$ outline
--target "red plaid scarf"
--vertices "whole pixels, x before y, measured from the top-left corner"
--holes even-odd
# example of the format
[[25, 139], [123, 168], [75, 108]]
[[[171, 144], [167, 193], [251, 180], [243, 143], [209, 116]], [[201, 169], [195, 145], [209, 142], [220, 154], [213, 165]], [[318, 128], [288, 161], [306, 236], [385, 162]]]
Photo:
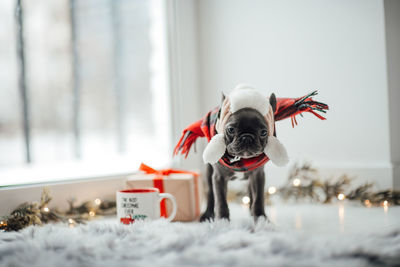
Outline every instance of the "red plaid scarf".
[[[291, 117], [292, 126], [297, 125], [296, 115], [306, 112], [310, 112], [323, 121], [326, 119], [315, 111], [325, 113], [329, 106], [323, 103], [314, 101], [311, 97], [318, 93], [315, 91], [305, 96], [298, 98], [277, 98], [277, 106], [274, 115], [275, 121], [282, 120]], [[185, 155], [185, 159], [187, 157], [191, 147], [198, 137], [206, 137], [209, 142], [213, 136], [217, 134], [215, 126], [219, 116], [220, 107], [217, 107], [207, 113], [204, 118], [190, 125], [184, 130], [182, 135], [174, 150], [174, 155], [181, 154]], [[235, 171], [248, 171], [253, 170], [263, 165], [269, 161], [269, 158], [263, 153], [256, 157], [246, 159], [242, 159], [238, 161], [231, 162], [232, 158], [228, 153], [226, 153], [219, 161], [219, 163]]]

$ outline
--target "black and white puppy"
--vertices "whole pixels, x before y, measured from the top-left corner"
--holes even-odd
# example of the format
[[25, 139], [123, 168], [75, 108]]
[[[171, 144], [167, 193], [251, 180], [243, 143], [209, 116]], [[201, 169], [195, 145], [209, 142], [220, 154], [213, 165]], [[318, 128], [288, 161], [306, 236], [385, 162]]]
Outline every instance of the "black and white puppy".
[[[263, 115], [255, 109], [251, 108], [242, 108], [236, 112], [232, 113], [224, 123], [223, 129], [224, 139], [226, 150], [224, 155], [230, 158], [249, 158], [257, 156], [264, 153], [269, 139], [268, 134], [271, 130]], [[207, 198], [207, 206], [206, 210], [201, 216], [200, 221], [210, 220], [215, 218], [224, 219], [229, 219], [229, 210], [227, 202], [227, 182], [237, 177], [237, 173], [229, 168], [217, 162], [212, 164], [207, 164], [206, 178], [208, 187]], [[264, 190], [265, 180], [264, 165], [253, 170], [249, 171], [243, 173], [243, 178], [249, 181], [248, 188], [250, 200], [250, 211], [255, 220], [261, 216], [266, 217], [264, 206]], [[276, 98], [273, 93], [269, 99], [269, 103], [274, 113], [276, 109]], [[223, 96], [222, 104], [224, 102], [225, 96]]]

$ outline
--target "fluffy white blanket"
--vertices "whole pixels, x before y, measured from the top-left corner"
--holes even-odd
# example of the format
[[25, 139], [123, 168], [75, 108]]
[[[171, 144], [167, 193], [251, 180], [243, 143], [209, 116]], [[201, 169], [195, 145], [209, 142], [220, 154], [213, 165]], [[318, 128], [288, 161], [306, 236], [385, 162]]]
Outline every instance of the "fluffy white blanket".
[[70, 229], [64, 225], [48, 225], [41, 227], [30, 227], [19, 232], [0, 233], [0, 266], [60, 266], [108, 266], [164, 266], [291, 266], [400, 266], [400, 229], [387, 231], [379, 234], [337, 235], [312, 235], [292, 230], [279, 230], [264, 222], [254, 224], [250, 218], [230, 222], [220, 221], [209, 223], [169, 223], [164, 220], [149, 222], [138, 222], [129, 226], [118, 224], [114, 221], [96, 221]]

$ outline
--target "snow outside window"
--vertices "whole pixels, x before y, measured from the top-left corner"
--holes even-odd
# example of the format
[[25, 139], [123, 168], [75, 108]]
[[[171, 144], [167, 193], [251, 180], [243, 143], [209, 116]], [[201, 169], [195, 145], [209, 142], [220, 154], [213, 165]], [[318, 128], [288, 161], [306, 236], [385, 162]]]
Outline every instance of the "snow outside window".
[[137, 168], [141, 160], [156, 167], [168, 164], [171, 157], [170, 118], [164, 9], [162, 0], [61, 0], [57, 1], [47, 0], [26, 1], [22, 0], [2, 0], [0, 4], [0, 186], [77, 178], [83, 176], [109, 175], [120, 172], [129, 172]]

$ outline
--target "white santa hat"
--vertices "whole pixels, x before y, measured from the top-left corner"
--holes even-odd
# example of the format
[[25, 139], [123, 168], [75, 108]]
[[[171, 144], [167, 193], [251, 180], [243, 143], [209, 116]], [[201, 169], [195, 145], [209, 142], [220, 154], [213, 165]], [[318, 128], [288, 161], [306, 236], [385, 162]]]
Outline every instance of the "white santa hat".
[[226, 147], [224, 137], [224, 127], [230, 115], [244, 108], [253, 108], [263, 115], [268, 125], [268, 137], [267, 144], [264, 150], [264, 152], [273, 163], [278, 166], [285, 166], [289, 161], [286, 149], [274, 135], [274, 117], [273, 110], [269, 102], [269, 98], [263, 95], [250, 86], [242, 84], [235, 87], [235, 88], [224, 101], [221, 108], [220, 118], [217, 120], [216, 126], [217, 134], [210, 140], [203, 153], [203, 159], [205, 163], [213, 164], [218, 162], [225, 153]]

